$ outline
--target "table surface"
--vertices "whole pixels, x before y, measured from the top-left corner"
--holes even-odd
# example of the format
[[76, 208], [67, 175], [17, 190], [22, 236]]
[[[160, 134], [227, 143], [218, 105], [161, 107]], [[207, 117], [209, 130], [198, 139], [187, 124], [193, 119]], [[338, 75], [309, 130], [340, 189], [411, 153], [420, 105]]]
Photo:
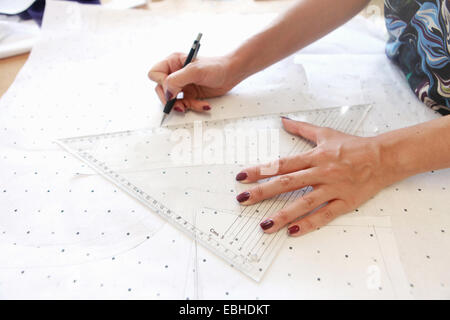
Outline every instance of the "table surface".
[[[147, 5], [138, 8], [140, 9], [149, 10], [156, 12], [173, 12], [173, 13], [190, 11], [195, 12], [203, 11], [218, 12], [225, 12], [231, 10], [241, 13], [270, 12], [280, 12], [286, 9], [294, 0], [267, 1], [247, 0], [240, 0], [238, 7], [236, 1], [211, 1], [207, 5], [204, 0], [193, 0], [189, 1], [181, 0], [149, 0]], [[0, 73], [3, 77], [0, 77], [0, 98], [5, 93], [13, 82], [17, 74], [28, 59], [29, 53], [12, 57], [0, 59]], [[361, 14], [367, 16], [374, 14], [382, 14], [382, 0], [373, 0], [371, 6], [368, 6]], [[107, 3], [109, 0], [103, 0], [102, 3]]]

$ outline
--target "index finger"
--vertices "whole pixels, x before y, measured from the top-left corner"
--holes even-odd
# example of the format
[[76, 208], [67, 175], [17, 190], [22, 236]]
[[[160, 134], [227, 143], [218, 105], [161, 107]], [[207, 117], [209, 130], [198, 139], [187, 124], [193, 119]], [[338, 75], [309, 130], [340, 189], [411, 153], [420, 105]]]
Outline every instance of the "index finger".
[[168, 75], [182, 68], [184, 64], [186, 58], [186, 54], [182, 53], [174, 53], [169, 56], [165, 59], [155, 64], [150, 70], [148, 74], [149, 79], [156, 82], [161, 85], [164, 81]]
[[236, 176], [236, 180], [242, 183], [248, 183], [255, 182], [259, 180], [283, 174], [291, 173], [295, 171], [303, 170], [311, 167], [311, 160], [310, 151], [301, 154], [287, 157], [276, 160], [267, 164], [260, 165], [244, 169]]

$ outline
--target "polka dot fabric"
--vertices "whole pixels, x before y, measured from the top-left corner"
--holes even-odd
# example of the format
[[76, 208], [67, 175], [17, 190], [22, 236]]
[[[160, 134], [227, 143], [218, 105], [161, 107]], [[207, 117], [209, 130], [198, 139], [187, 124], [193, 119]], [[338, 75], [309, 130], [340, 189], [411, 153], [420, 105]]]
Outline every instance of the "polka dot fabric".
[[[387, 188], [356, 211], [305, 237], [288, 239], [270, 269], [259, 284], [235, 270], [96, 174], [56, 145], [53, 140], [60, 138], [157, 126], [161, 118], [161, 108], [146, 74], [150, 66], [170, 52], [186, 50], [199, 30], [207, 30], [200, 55], [216, 55], [225, 52], [270, 21], [272, 15], [224, 15], [169, 18], [135, 10], [119, 11], [48, 0], [41, 38], [13, 85], [0, 101], [0, 298], [127, 298], [158, 299], [169, 298], [190, 299], [223, 298], [227, 299], [310, 298], [448, 298], [450, 294], [450, 265], [449, 170], [427, 172]], [[333, 97], [323, 79], [312, 79], [308, 61], [295, 62], [290, 58], [249, 79], [224, 98], [211, 100], [211, 115], [188, 114], [171, 118], [168, 123], [181, 123], [196, 120], [321, 108], [325, 103], [316, 97], [312, 81], [323, 81], [324, 96]], [[358, 134], [369, 135], [433, 118], [435, 114], [418, 103], [397, 71], [374, 48], [372, 53], [343, 57], [327, 74], [346, 74], [345, 79], [361, 88], [362, 99], [375, 106]], [[354, 21], [299, 55], [311, 57], [325, 45], [330, 51], [343, 46], [339, 33], [373, 36], [363, 25], [356, 31]], [[355, 102], [350, 91], [341, 93], [335, 101], [326, 101], [327, 107]], [[168, 39], [180, 39], [163, 47], [154, 45]], [[230, 32], [241, 36], [226, 41]]]

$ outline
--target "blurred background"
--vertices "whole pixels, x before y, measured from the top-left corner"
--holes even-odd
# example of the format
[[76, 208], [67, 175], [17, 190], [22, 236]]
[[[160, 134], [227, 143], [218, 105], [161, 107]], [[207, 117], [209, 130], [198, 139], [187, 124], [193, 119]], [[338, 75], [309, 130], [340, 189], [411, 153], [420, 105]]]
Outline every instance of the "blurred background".
[[[30, 50], [39, 36], [39, 25], [33, 20], [25, 20], [21, 19], [21, 15], [5, 14], [1, 14], [8, 11], [12, 12], [21, 6], [18, 4], [23, 2], [26, 7], [33, 3], [33, 0], [0, 0], [0, 73], [0, 97], [4, 94], [11, 84], [20, 69], [26, 61]], [[149, 10], [155, 13], [168, 14], [177, 14], [189, 12], [202, 13], [223, 13], [227, 12], [240, 13], [278, 13], [282, 12], [296, 0], [100, 0], [101, 5], [117, 9], [134, 8], [145, 10]], [[368, 6], [359, 14], [372, 21], [384, 29], [383, 14], [383, 0], [372, 0]], [[82, 2], [87, 0], [78, 0]]]

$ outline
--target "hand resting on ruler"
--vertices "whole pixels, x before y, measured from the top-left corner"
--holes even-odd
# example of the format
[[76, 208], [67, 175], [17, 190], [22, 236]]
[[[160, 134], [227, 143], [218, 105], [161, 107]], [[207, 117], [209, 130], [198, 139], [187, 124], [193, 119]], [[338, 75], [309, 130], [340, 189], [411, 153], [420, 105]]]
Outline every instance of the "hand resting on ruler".
[[[434, 140], [436, 132], [443, 131], [450, 133], [450, 118], [446, 117], [412, 127], [397, 130], [374, 137], [359, 137], [343, 133], [339, 131], [285, 118], [283, 120], [284, 128], [290, 133], [301, 136], [318, 145], [313, 149], [304, 153], [284, 158], [271, 165], [256, 166], [243, 170], [235, 179], [244, 183], [254, 182], [272, 176], [279, 176], [278, 178], [258, 185], [238, 195], [237, 200], [245, 205], [250, 205], [286, 192], [313, 185], [314, 190], [293, 202], [261, 223], [261, 228], [268, 233], [273, 233], [288, 224], [288, 234], [294, 236], [302, 235], [325, 225], [340, 215], [355, 209], [385, 187], [409, 176], [425, 171], [442, 168], [450, 165], [450, 146], [448, 142]], [[266, 167], [276, 167], [277, 171], [270, 175], [261, 174]], [[421, 147], [427, 147], [431, 153], [422, 153]], [[429, 154], [437, 154], [430, 159]], [[445, 151], [440, 153], [441, 147]], [[312, 214], [307, 214], [316, 209]]]

